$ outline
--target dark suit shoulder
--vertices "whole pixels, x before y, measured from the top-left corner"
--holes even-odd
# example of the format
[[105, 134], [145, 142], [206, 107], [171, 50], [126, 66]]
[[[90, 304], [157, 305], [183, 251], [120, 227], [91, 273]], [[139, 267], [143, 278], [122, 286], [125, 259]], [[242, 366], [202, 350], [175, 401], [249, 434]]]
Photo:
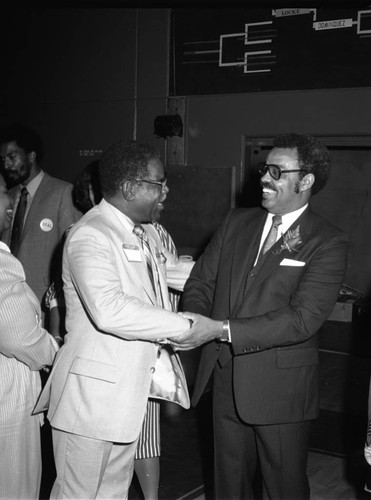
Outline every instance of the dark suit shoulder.
[[327, 234], [329, 237], [342, 236], [347, 239], [349, 238], [349, 234], [324, 218], [319, 214], [309, 209], [308, 212], [312, 219], [313, 226], [315, 227], [315, 231], [320, 231]]
[[239, 208], [233, 209], [228, 213], [227, 218], [227, 222], [234, 224], [239, 224], [247, 222], [253, 219], [262, 218], [266, 217], [267, 213], [265, 209], [258, 207], [254, 207], [252, 208]]

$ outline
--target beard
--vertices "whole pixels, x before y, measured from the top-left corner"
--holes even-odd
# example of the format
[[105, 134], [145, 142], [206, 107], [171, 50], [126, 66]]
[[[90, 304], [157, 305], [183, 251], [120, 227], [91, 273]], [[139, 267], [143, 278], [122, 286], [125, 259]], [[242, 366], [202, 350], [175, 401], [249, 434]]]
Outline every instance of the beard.
[[23, 164], [17, 169], [4, 169], [3, 173], [7, 184], [8, 189], [23, 182], [29, 178], [31, 171], [31, 165], [27, 162]]

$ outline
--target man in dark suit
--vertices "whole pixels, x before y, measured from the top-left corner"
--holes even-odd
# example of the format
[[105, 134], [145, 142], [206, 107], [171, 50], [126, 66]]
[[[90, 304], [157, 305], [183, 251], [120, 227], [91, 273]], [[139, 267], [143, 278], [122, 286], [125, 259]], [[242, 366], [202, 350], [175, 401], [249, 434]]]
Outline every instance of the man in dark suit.
[[306, 471], [310, 422], [318, 416], [319, 406], [318, 367], [319, 361], [317, 331], [333, 310], [347, 265], [348, 237], [338, 229], [311, 211], [308, 204], [310, 197], [325, 185], [330, 171], [330, 160], [327, 148], [310, 135], [287, 134], [276, 138], [264, 164], [260, 168], [263, 208], [241, 209], [232, 211], [218, 230], [194, 268], [184, 290], [183, 309], [195, 323], [188, 334], [171, 340], [178, 349], [192, 349], [204, 343], [191, 403], [196, 405], [211, 379], [212, 383], [215, 456], [215, 497], [220, 500], [245, 499], [252, 498], [253, 478], [259, 463], [265, 491], [269, 499], [297, 500], [308, 499], [310, 492]]
[[[12, 200], [13, 208], [13, 214], [12, 227], [1, 235], [1, 239], [10, 247], [12, 252], [22, 262], [25, 272], [27, 282], [41, 303], [45, 292], [53, 279], [52, 272], [53, 268], [58, 269], [58, 247], [67, 228], [81, 217], [81, 213], [74, 207], [72, 197], [72, 184], [60, 179], [52, 177], [42, 170], [40, 164], [43, 154], [43, 150], [41, 138], [37, 132], [21, 124], [13, 124], [0, 131], [0, 152], [3, 165], [3, 174], [10, 189], [9, 194]], [[22, 226], [16, 239], [14, 221], [22, 196], [22, 188], [26, 188], [25, 197], [25, 207]]]

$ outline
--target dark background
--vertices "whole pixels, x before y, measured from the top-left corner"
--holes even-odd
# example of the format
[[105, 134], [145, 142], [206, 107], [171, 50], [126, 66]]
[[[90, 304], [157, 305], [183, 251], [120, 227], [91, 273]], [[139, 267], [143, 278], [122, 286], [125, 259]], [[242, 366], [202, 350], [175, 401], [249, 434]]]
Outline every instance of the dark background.
[[[312, 29], [312, 14], [274, 20], [273, 27], [277, 35], [274, 39], [275, 74], [257, 77], [253, 87], [251, 77], [243, 76], [242, 69], [219, 68], [215, 73], [211, 65], [186, 66], [178, 49], [171, 51], [185, 38], [217, 40], [220, 33], [243, 32], [245, 22], [273, 19], [269, 8], [205, 8], [65, 7], [19, 7], [5, 8], [0, 34], [2, 76], [0, 80], [0, 125], [16, 120], [22, 121], [39, 130], [45, 144], [45, 160], [42, 165], [46, 172], [72, 182], [85, 165], [99, 158], [102, 151], [117, 139], [135, 139], [153, 144], [159, 149], [168, 174], [170, 191], [162, 221], [172, 234], [181, 253], [199, 254], [229, 209], [234, 206], [247, 206], [260, 201], [260, 189], [250, 173], [257, 157], [265, 157], [270, 146], [260, 147], [259, 143], [280, 133], [295, 131], [341, 140], [333, 151], [333, 172], [328, 187], [313, 200], [316, 210], [352, 236], [351, 258], [346, 278], [347, 285], [368, 293], [371, 286], [371, 239], [369, 227], [371, 216], [369, 197], [371, 185], [371, 77], [371, 37], [358, 37], [355, 27], [317, 32]], [[180, 115], [183, 123], [183, 136], [160, 138], [154, 133], [154, 122], [157, 116], [175, 112]], [[330, 9], [317, 8], [317, 20], [356, 17], [357, 10], [367, 8], [353, 5], [347, 9], [338, 6]], [[258, 147], [252, 158], [246, 145], [253, 137]]]

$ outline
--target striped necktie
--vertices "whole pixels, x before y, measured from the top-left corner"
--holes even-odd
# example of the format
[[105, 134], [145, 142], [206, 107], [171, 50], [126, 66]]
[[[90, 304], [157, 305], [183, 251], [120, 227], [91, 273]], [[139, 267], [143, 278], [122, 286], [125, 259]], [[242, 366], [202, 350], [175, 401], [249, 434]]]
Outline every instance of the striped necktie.
[[282, 216], [280, 215], [274, 215], [272, 219], [272, 225], [266, 239], [262, 248], [262, 255], [266, 254], [270, 248], [274, 245], [277, 239], [278, 229], [279, 225], [283, 224], [282, 223]]
[[133, 233], [140, 239], [141, 244], [145, 258], [148, 272], [153, 288], [157, 298], [158, 304], [164, 307], [164, 303], [160, 286], [157, 266], [152, 254], [149, 243], [147, 234], [144, 229], [141, 225], [135, 225], [133, 229]]
[[[156, 230], [161, 240], [162, 246], [177, 258], [178, 256], [177, 250], [174, 242], [172, 238], [168, 232], [161, 224], [156, 221], [153, 221], [152, 224]], [[179, 290], [168, 289], [169, 300], [171, 307], [172, 311], [177, 312], [181, 293]]]

